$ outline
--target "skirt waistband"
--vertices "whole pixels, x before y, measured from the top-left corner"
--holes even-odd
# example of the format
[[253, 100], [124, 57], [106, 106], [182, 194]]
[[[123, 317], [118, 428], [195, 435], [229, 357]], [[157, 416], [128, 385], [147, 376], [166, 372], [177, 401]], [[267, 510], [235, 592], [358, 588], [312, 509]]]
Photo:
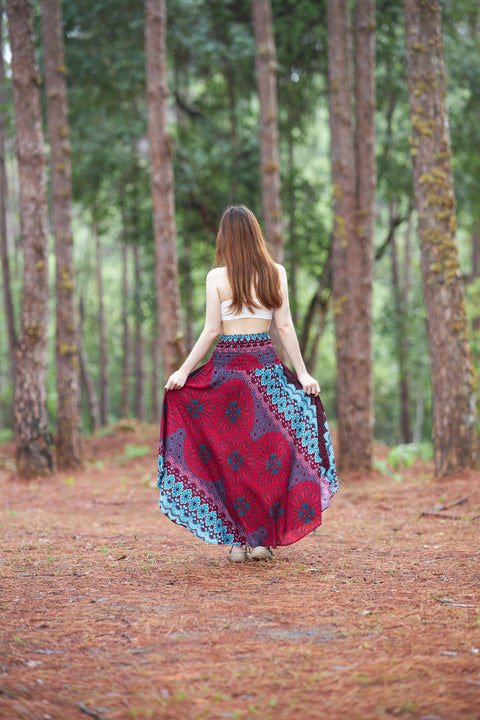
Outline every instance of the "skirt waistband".
[[262, 332], [264, 333], [246, 334], [242, 334], [222, 335], [218, 343], [219, 344], [223, 344], [242, 343], [246, 342], [249, 343], [253, 343], [265, 341], [272, 341], [268, 332]]
[[233, 362], [234, 365], [249, 366], [256, 365], [265, 366], [278, 363], [279, 359], [269, 334], [265, 333], [249, 334], [223, 335], [218, 342], [212, 355], [212, 359], [215, 365], [227, 365]]

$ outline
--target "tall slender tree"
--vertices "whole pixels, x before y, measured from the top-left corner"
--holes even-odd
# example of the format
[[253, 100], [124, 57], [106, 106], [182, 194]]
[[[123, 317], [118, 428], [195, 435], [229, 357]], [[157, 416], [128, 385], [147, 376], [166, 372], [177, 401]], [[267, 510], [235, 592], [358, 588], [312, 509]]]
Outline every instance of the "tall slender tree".
[[[9, 349], [10, 377], [14, 379], [15, 369], [15, 353], [16, 337], [12, 296], [8, 247], [6, 202], [8, 191], [5, 157], [5, 113], [0, 110], [0, 237], [2, 272], [4, 300]], [[0, 106], [4, 106], [6, 102], [5, 93], [3, 87], [5, 79], [5, 67], [3, 53], [0, 54]], [[3, 25], [4, 3], [0, 0], [0, 39], [3, 38]]]
[[[128, 275], [128, 244], [123, 240], [122, 247], [122, 317], [123, 339], [123, 359], [122, 382], [122, 413], [123, 417], [128, 417], [130, 404], [129, 400], [130, 394], [130, 353], [131, 349], [129, 320], [128, 313], [128, 298], [129, 294]], [[124, 218], [124, 226], [126, 222]]]
[[21, 475], [32, 476], [53, 470], [53, 459], [47, 427], [46, 392], [46, 366], [48, 299], [48, 236], [47, 232], [48, 214], [45, 168], [45, 156], [40, 105], [39, 73], [34, 54], [33, 16], [32, 3], [28, 0], [7, 0], [9, 35], [12, 58], [12, 76], [16, 123], [17, 151], [20, 187], [20, 205], [24, 263], [21, 331], [16, 350], [16, 366], [14, 400], [14, 431], [16, 443], [17, 469]]
[[274, 43], [272, 12], [270, 0], [252, 0], [253, 19], [256, 47], [256, 63], [258, 90], [260, 103], [260, 133], [262, 202], [264, 218], [264, 230], [266, 238], [270, 245], [276, 261], [283, 261], [283, 228], [281, 198], [280, 193], [281, 189], [279, 155], [279, 143], [276, 75], [277, 71], [275, 41]]
[[443, 476], [453, 472], [460, 467], [471, 467], [476, 461], [477, 436], [475, 426], [476, 411], [475, 376], [469, 341], [463, 287], [459, 269], [456, 241], [456, 210], [452, 176], [448, 113], [446, 99], [446, 79], [439, 0], [405, 0], [408, 81], [412, 130], [412, 152], [415, 198], [418, 215], [418, 231], [421, 249], [423, 288], [426, 307], [433, 394], [433, 435], [436, 475]]
[[105, 426], [108, 422], [109, 410], [109, 394], [108, 371], [107, 342], [104, 300], [103, 281], [103, 257], [101, 240], [99, 234], [98, 227], [95, 222], [92, 227], [94, 236], [96, 257], [96, 278], [98, 301], [98, 323], [99, 335], [100, 357], [100, 419], [101, 425]]
[[[332, 177], [334, 192], [334, 222], [332, 242], [332, 286], [335, 323], [338, 382], [337, 388], [339, 464], [342, 468], [370, 469], [372, 461], [373, 439], [373, 399], [371, 341], [372, 326], [371, 297], [373, 277], [373, 238], [375, 171], [374, 148], [374, 0], [358, 0], [355, 9], [354, 33], [355, 63], [354, 73], [350, 72], [350, 3], [346, 0], [327, 0], [327, 13], [329, 39], [328, 50]], [[353, 97], [356, 117], [352, 116]], [[352, 89], [352, 76], [356, 85]]]
[[98, 399], [94, 383], [88, 368], [88, 360], [83, 345], [84, 304], [83, 298], [80, 298], [79, 305], [79, 320], [77, 328], [79, 358], [80, 364], [80, 371], [81, 381], [85, 392], [93, 430], [95, 433], [100, 427], [100, 416]]
[[173, 144], [167, 130], [167, 107], [168, 93], [166, 63], [166, 0], [145, 0], [145, 39], [147, 74], [148, 134], [150, 150], [151, 174], [151, 183], [153, 202], [153, 220], [155, 240], [155, 267], [158, 317], [160, 332], [164, 373], [167, 378], [179, 366], [185, 354], [185, 350], [181, 319], [179, 286], [178, 281], [178, 261], [176, 243], [176, 229], [174, 209], [174, 184], [172, 160]]
[[152, 374], [151, 395], [152, 417], [153, 422], [158, 423], [160, 420], [159, 383], [159, 375], [160, 377], [159, 369], [160, 345], [158, 331], [158, 323], [155, 323], [152, 340]]
[[73, 255], [73, 238], [71, 220], [72, 193], [66, 74], [63, 41], [63, 29], [60, 0], [42, 0], [42, 24], [45, 65], [46, 94], [51, 167], [52, 212], [55, 241], [56, 273], [56, 355], [58, 410], [56, 452], [57, 468], [64, 469], [81, 465], [82, 457], [79, 404], [80, 389], [79, 366], [74, 296], [75, 278]]
[[408, 322], [408, 301], [410, 278], [410, 248], [411, 214], [410, 210], [405, 237], [405, 243], [403, 283], [401, 277], [397, 233], [394, 223], [394, 205], [390, 203], [390, 224], [392, 229], [390, 242], [391, 248], [393, 301], [397, 323], [394, 331], [396, 343], [398, 362], [400, 408], [400, 429], [402, 442], [407, 444], [412, 442], [413, 438], [411, 426], [410, 411], [410, 381], [408, 371], [408, 355], [409, 345]]
[[141, 301], [141, 273], [140, 250], [138, 244], [133, 245], [134, 267], [134, 277], [135, 299], [134, 303], [135, 323], [135, 335], [134, 339], [135, 347], [135, 376], [136, 380], [135, 393], [135, 416], [140, 420], [145, 420], [145, 346], [143, 328], [142, 306]]
[[[471, 240], [472, 244], [472, 268], [471, 279], [474, 280], [480, 277], [480, 231], [475, 228], [472, 232]], [[480, 328], [480, 308], [477, 307], [477, 312], [472, 319], [472, 331], [477, 332]]]

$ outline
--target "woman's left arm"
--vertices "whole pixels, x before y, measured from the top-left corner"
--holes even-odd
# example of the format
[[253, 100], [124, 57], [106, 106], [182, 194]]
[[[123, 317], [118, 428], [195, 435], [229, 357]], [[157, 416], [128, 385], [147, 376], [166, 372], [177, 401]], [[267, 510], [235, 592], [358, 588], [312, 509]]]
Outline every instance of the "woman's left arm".
[[216, 270], [213, 270], [208, 273], [206, 280], [206, 315], [204, 328], [197, 341], [182, 366], [169, 377], [165, 385], [165, 389], [170, 390], [179, 389], [184, 386], [190, 374], [207, 353], [222, 332], [220, 308], [220, 301], [215, 282]]

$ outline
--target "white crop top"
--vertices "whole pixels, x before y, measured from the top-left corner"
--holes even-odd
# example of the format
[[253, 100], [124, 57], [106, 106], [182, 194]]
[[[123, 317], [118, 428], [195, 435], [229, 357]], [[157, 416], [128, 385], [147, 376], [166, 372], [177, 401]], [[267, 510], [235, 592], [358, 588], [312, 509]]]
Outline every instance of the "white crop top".
[[[223, 321], [227, 320], [246, 319], [262, 319], [271, 320], [273, 316], [273, 310], [262, 306], [258, 308], [254, 307], [252, 312], [249, 310], [247, 306], [243, 305], [242, 309], [237, 315], [231, 307], [231, 300], [227, 300], [222, 302], [221, 303], [221, 320]], [[257, 298], [252, 298], [254, 302], [258, 303]]]

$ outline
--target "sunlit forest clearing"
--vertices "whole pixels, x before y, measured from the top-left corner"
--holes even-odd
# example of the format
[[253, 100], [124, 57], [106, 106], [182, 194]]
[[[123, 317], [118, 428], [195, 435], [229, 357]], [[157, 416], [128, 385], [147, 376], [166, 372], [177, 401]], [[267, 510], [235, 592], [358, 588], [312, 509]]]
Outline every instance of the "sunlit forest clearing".
[[[2, 52], [0, 59], [0, 481], [1, 487], [0, 718], [316, 718], [404, 717], [443, 720], [480, 718], [478, 523], [480, 315], [480, 88], [478, 82], [480, 11], [477, 1], [285, 0], [132, 0], [4, 0], [0, 5]], [[318, 381], [332, 432], [341, 488], [318, 531], [278, 552], [274, 564], [229, 566], [224, 548], [203, 545], [163, 517], [156, 506], [156, 454], [165, 380], [190, 351], [204, 324], [206, 275], [214, 263], [217, 226], [226, 206], [242, 203], [257, 214], [272, 254], [287, 270], [292, 315], [307, 368]]]

